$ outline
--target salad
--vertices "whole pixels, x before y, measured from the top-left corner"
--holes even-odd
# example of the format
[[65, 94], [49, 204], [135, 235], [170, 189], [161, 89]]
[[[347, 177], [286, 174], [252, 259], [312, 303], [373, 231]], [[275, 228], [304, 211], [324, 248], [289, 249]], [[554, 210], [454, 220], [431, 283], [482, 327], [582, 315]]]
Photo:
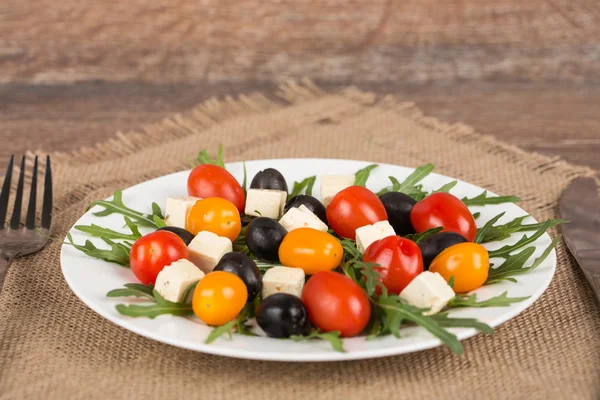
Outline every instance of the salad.
[[[215, 160], [204, 149], [196, 159], [187, 181], [188, 196], [168, 198], [164, 208], [153, 202], [150, 215], [124, 205], [121, 191], [115, 192], [111, 200], [93, 201], [94, 215], [101, 217], [116, 214], [123, 215], [126, 231], [119, 231], [93, 224], [74, 226], [77, 230], [101, 239], [107, 246], [98, 247], [89, 240], [78, 245], [68, 233], [65, 243], [91, 257], [130, 268], [138, 281], [110, 291], [106, 296], [124, 298], [124, 303], [115, 307], [120, 314], [136, 318], [154, 318], [163, 314], [197, 319], [214, 328], [206, 340], [208, 344], [221, 337], [232, 339], [234, 335], [259, 335], [292, 340], [327, 340], [335, 351], [344, 351], [343, 338], [361, 336], [370, 341], [384, 335], [401, 336], [400, 328], [407, 325], [421, 326], [459, 355], [463, 350], [461, 343], [448, 328], [473, 328], [491, 335], [492, 328], [476, 319], [451, 317], [447, 311], [459, 307], [503, 307], [526, 299], [501, 295], [480, 301], [472, 291], [482, 286], [504, 281], [516, 281], [517, 277], [539, 266], [548, 256], [561, 237], [556, 237], [539, 257], [531, 261], [536, 248], [532, 244], [549, 229], [566, 221], [552, 219], [541, 223], [526, 223], [527, 215], [505, 223], [498, 223], [505, 213], [497, 215], [480, 228], [475, 224], [479, 215], [470, 211], [469, 207], [520, 201], [516, 196], [491, 196], [486, 191], [473, 198], [460, 198], [450, 194], [456, 180], [428, 193], [420, 182], [435, 169], [431, 164], [419, 167], [403, 181], [390, 177], [390, 185], [375, 194], [367, 185], [369, 175], [378, 165], [372, 164], [351, 175], [320, 175], [321, 200], [312, 195], [317, 176], [308, 177], [289, 188], [283, 175], [274, 168], [263, 169], [252, 178], [248, 187], [245, 167], [243, 183], [239, 183], [225, 168], [221, 147]], [[515, 243], [488, 251], [483, 244], [507, 239], [514, 234], [522, 235]]]

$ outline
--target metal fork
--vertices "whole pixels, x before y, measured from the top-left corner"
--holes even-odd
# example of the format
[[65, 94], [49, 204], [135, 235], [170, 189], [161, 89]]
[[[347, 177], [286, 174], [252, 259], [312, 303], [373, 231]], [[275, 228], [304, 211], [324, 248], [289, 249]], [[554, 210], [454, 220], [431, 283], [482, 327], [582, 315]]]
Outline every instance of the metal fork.
[[5, 223], [9, 202], [14, 156], [11, 156], [0, 196], [0, 294], [11, 262], [17, 257], [35, 253], [42, 249], [48, 241], [51, 223], [52, 211], [52, 183], [50, 157], [47, 155], [45, 173], [43, 202], [40, 228], [36, 228], [36, 200], [38, 165], [38, 157], [36, 156], [34, 163], [28, 208], [24, 227], [20, 229], [21, 210], [24, 186], [25, 156], [22, 157], [20, 172], [11, 220], [8, 228], [5, 227]]

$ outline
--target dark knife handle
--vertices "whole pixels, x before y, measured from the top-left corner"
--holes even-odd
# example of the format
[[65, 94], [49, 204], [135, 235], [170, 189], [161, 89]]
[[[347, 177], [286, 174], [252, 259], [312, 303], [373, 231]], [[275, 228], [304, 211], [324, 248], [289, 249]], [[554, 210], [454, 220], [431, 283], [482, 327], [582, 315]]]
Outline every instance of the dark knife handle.
[[596, 273], [589, 272], [584, 270], [584, 274], [586, 278], [590, 284], [598, 300], [599, 302], [600, 300], [600, 274]]

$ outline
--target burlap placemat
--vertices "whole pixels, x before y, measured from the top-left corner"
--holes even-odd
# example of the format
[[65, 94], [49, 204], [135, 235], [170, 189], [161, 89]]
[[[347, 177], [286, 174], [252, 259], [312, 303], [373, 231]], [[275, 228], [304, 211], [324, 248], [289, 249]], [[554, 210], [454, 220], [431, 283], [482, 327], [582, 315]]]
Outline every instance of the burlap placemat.
[[[436, 399], [445, 398], [594, 399], [600, 391], [600, 309], [564, 244], [558, 247], [559, 267], [550, 288], [530, 309], [497, 329], [494, 336], [479, 335], [465, 342], [465, 354], [459, 358], [443, 347], [401, 356], [354, 362], [293, 364], [236, 360], [201, 354], [147, 340], [116, 326], [92, 312], [75, 297], [64, 281], [59, 266], [60, 239], [39, 253], [14, 263], [0, 298], [0, 399], [170, 399], [193, 398], [216, 399], [344, 399], [385, 398]], [[190, 112], [124, 135], [91, 149], [55, 156], [55, 206], [53, 235], [62, 238], [91, 200], [111, 194], [113, 190], [188, 167], [186, 157], [193, 157], [201, 147], [214, 151], [222, 142], [227, 161], [288, 157], [322, 157], [360, 159], [414, 166], [432, 161], [441, 173], [454, 176], [501, 193], [520, 195], [523, 207], [539, 219], [555, 217], [559, 195], [573, 177], [595, 174], [588, 169], [572, 166], [558, 159], [528, 153], [479, 135], [463, 124], [448, 125], [424, 116], [415, 106], [389, 97], [380, 99], [352, 88], [330, 95], [307, 82], [283, 86], [277, 102], [260, 95], [206, 102]]]

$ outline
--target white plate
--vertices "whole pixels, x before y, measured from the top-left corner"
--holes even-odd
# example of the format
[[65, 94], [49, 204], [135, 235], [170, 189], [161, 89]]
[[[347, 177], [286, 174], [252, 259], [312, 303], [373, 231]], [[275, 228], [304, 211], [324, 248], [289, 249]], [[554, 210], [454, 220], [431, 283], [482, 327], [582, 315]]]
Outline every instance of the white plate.
[[[211, 329], [194, 317], [187, 318], [165, 315], [154, 319], [124, 317], [116, 311], [115, 304], [124, 303], [124, 299], [106, 297], [106, 292], [137, 280], [129, 269], [91, 258], [69, 246], [63, 245], [61, 253], [62, 271], [67, 282], [75, 294], [94, 311], [121, 327], [148, 338], [175, 346], [201, 352], [224, 356], [250, 359], [288, 361], [330, 361], [360, 359], [388, 356], [429, 349], [441, 345], [440, 341], [420, 327], [409, 327], [401, 329], [402, 339], [389, 336], [370, 341], [359, 338], [344, 339], [345, 353], [334, 352], [328, 343], [319, 341], [297, 342], [260, 337], [234, 336], [233, 340], [219, 339], [208, 346], [204, 342]], [[554, 252], [535, 270], [518, 277], [518, 283], [507, 282], [483, 287], [475, 291], [481, 300], [507, 292], [510, 297], [531, 297], [527, 300], [505, 307], [473, 309], [457, 309], [450, 312], [451, 316], [476, 318], [494, 327], [513, 318], [526, 309], [543, 293], [550, 283], [556, 269], [556, 253]], [[358, 161], [325, 159], [277, 159], [271, 160], [250, 161], [246, 163], [249, 180], [259, 171], [268, 167], [276, 168], [286, 177], [289, 187], [308, 176], [326, 174], [351, 174], [371, 163]], [[189, 171], [183, 171], [151, 180], [124, 190], [123, 197], [125, 204], [135, 209], [150, 213], [153, 200], [163, 207], [167, 197], [187, 195], [186, 183]], [[388, 176], [394, 176], [401, 180], [411, 173], [414, 169], [381, 163], [372, 173], [367, 186], [376, 192], [389, 184]], [[481, 216], [477, 221], [479, 226], [504, 210], [507, 214], [499, 222], [503, 223], [528, 213], [513, 204], [472, 207], [472, 212], [481, 211]], [[117, 230], [123, 227], [122, 216], [94, 217], [91, 209], [77, 221], [76, 225], [88, 225], [94, 223]], [[473, 197], [481, 193], [483, 189], [460, 181], [451, 192], [456, 195]], [[454, 179], [432, 173], [423, 182], [425, 189], [434, 190]], [[243, 176], [242, 163], [227, 164], [227, 168], [241, 183]], [[545, 235], [535, 242], [537, 258], [552, 240]], [[461, 339], [466, 339], [478, 333], [473, 329], [451, 329]], [[70, 229], [76, 244], [91, 238], [77, 230]], [[494, 243], [486, 247], [493, 249], [517, 240], [522, 235], [516, 235], [503, 243]], [[319, 183], [318, 179], [313, 194], [319, 199]], [[101, 247], [102, 242], [92, 237], [92, 242]]]

